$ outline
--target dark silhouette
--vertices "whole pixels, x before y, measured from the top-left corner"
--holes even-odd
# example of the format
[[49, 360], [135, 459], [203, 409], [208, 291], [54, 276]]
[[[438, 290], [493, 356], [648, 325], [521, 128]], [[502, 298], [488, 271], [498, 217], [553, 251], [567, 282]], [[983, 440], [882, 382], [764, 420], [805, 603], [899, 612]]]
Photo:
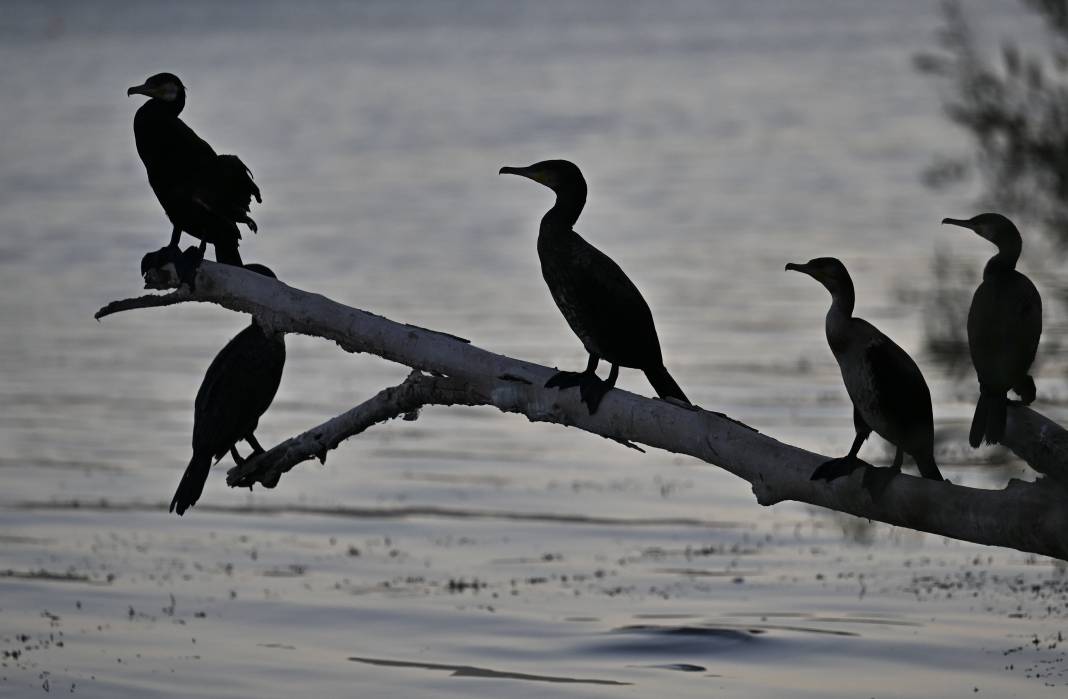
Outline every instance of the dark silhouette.
[[[236, 448], [236, 443], [245, 439], [256, 454], [264, 451], [254, 436], [258, 421], [270, 406], [280, 383], [286, 357], [284, 335], [265, 328], [253, 318], [250, 325], [228, 342], [211, 363], [196, 396], [192, 442], [193, 454], [172, 500], [169, 510], [181, 515], [199, 500], [213, 460], [218, 461], [229, 451], [237, 464], [243, 461]], [[263, 265], [249, 264], [246, 269], [274, 278], [273, 272]]]
[[145, 83], [128, 89], [128, 95], [141, 94], [151, 98], [136, 111], [134, 128], [137, 150], [146, 168], [150, 185], [174, 227], [168, 247], [145, 257], [141, 271], [175, 261], [181, 231], [201, 240], [200, 254], [208, 242], [214, 245], [218, 262], [241, 265], [238, 243], [241, 236], [236, 223], [243, 223], [255, 232], [258, 228], [248, 214], [252, 197], [261, 202], [260, 191], [244, 163], [236, 155], [219, 155], [179, 118], [186, 101], [185, 88], [177, 77], [169, 73], [160, 73], [147, 79]]
[[[566, 160], [548, 160], [526, 167], [503, 167], [499, 174], [515, 174], [531, 179], [552, 189], [557, 197], [555, 205], [542, 218], [537, 245], [543, 276], [559, 309], [590, 355], [588, 365], [583, 372], [559, 372], [546, 383], [547, 387], [567, 388], [579, 386], [582, 401], [588, 406], [591, 415], [595, 413], [603, 397], [615, 384], [620, 366], [641, 369], [659, 396], [689, 402], [682, 390], [665, 368], [658, 338], [650, 309], [638, 289], [615, 262], [579, 236], [573, 229], [586, 201], [587, 187], [579, 168]], [[601, 358], [613, 364], [607, 381], [600, 381], [595, 372]]]
[[984, 439], [991, 444], [1000, 443], [1004, 434], [1008, 391], [1013, 389], [1026, 405], [1034, 401], [1037, 392], [1034, 381], [1028, 372], [1035, 358], [1042, 329], [1042, 305], [1040, 295], [1030, 279], [1015, 269], [1022, 247], [1021, 235], [1016, 227], [1008, 218], [996, 213], [984, 213], [967, 220], [946, 218], [941, 222], [971, 229], [980, 236], [996, 245], [999, 251], [984, 267], [983, 278], [972, 299], [967, 322], [969, 348], [980, 386], [980, 392], [969, 435], [971, 447], [978, 447]]
[[889, 338], [865, 320], [853, 317], [855, 295], [853, 283], [844, 265], [837, 258], [816, 258], [804, 264], [788, 263], [785, 269], [805, 273], [823, 284], [832, 295], [832, 303], [826, 317], [826, 337], [839, 366], [848, 394], [854, 407], [855, 440], [847, 456], [831, 460], [818, 467], [810, 477], [814, 480], [832, 480], [851, 473], [863, 464], [856, 458], [860, 448], [873, 430], [896, 447], [895, 457], [889, 469], [872, 468], [865, 471], [863, 485], [877, 498], [900, 469], [906, 452], [915, 459], [920, 472], [926, 479], [943, 480], [933, 456], [934, 437], [932, 404], [930, 392], [921, 372], [910, 356]]

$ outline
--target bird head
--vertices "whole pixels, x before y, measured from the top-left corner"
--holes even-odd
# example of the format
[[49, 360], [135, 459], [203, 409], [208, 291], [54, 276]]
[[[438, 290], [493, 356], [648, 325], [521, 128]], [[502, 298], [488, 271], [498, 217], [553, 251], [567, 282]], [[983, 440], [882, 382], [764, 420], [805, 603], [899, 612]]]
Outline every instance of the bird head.
[[277, 279], [276, 274], [269, 268], [263, 264], [255, 263], [250, 263], [243, 265], [246, 270], [254, 272], [273, 279]]
[[958, 226], [970, 229], [983, 238], [997, 245], [999, 249], [1006, 245], [1019, 243], [1021, 236], [1015, 225], [1006, 217], [997, 213], [983, 213], [966, 220], [949, 218], [944, 218], [941, 223]]
[[559, 195], [563, 193], [581, 192], [585, 197], [586, 189], [586, 183], [582, 174], [578, 167], [570, 161], [559, 159], [542, 161], [526, 167], [513, 167], [507, 166], [500, 169], [499, 174], [512, 174], [522, 176], [544, 185]]
[[848, 290], [852, 292], [852, 282], [849, 274], [843, 263], [835, 257], [822, 257], [813, 259], [806, 263], [787, 263], [784, 270], [801, 272], [810, 276], [824, 285], [833, 296]]
[[127, 95], [140, 94], [167, 102], [178, 102], [180, 98], [184, 100], [185, 88], [178, 77], [170, 73], [160, 73], [150, 77], [142, 84], [128, 88]]

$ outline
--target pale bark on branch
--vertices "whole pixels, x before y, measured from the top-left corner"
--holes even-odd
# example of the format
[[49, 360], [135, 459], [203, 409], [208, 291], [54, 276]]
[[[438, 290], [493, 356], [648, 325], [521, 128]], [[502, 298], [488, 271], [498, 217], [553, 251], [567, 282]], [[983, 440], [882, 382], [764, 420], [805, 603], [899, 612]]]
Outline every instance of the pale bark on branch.
[[907, 475], [895, 478], [877, 502], [860, 485], [861, 471], [829, 484], [808, 479], [813, 470], [828, 457], [779, 442], [723, 415], [618, 390], [609, 391], [596, 415], [590, 416], [575, 392], [543, 388], [554, 369], [490, 352], [452, 335], [399, 323], [235, 267], [205, 262], [197, 272], [196, 289], [114, 302], [98, 311], [98, 319], [117, 312], [191, 301], [212, 302], [231, 310], [255, 314], [259, 321], [281, 331], [330, 338], [348, 351], [372, 353], [416, 370], [402, 383], [386, 389], [347, 412], [290, 439], [230, 470], [228, 481], [232, 486], [275, 485], [279, 477], [298, 463], [317, 457], [371, 426], [430, 405], [486, 405], [538, 421], [578, 428], [628, 445], [639, 444], [688, 455], [720, 467], [749, 482], [760, 505], [792, 500], [947, 537], [1068, 559], [1068, 491], [1064, 488], [1068, 450], [1068, 432], [1031, 409], [1012, 407], [1004, 444], [1049, 477], [1030, 483], [1013, 480], [1003, 490], [986, 490], [930, 481]]

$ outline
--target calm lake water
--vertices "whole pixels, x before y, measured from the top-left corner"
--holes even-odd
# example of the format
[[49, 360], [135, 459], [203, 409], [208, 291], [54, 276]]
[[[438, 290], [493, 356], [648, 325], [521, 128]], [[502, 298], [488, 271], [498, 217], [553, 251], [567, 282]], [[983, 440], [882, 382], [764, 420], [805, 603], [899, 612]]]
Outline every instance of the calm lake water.
[[[445, 2], [287, 3], [5, 3], [0, 24], [0, 276], [0, 651], [0, 695], [21, 697], [48, 690], [93, 696], [642, 697], [1064, 697], [1066, 570], [1046, 559], [943, 540], [795, 505], [757, 506], [746, 484], [711, 466], [659, 452], [640, 454], [590, 435], [480, 409], [427, 409], [418, 421], [383, 425], [288, 475], [275, 491], [229, 491], [218, 467], [199, 505], [181, 520], [165, 510], [189, 454], [193, 396], [214, 353], [248, 320], [217, 308], [186, 306], [91, 319], [99, 305], [139, 292], [138, 259], [170, 234], [134, 149], [127, 87], [162, 69], [177, 73], [190, 88], [185, 120], [222, 152], [239, 153], [264, 191], [259, 235], [245, 237], [244, 259], [269, 264], [286, 282], [400, 320], [462, 335], [491, 350], [562, 367], [582, 367], [586, 358], [544, 289], [534, 249], [538, 222], [552, 195], [531, 182], [496, 176], [500, 166], [566, 156], [585, 169], [591, 197], [577, 228], [626, 268], [653, 307], [669, 367], [692, 399], [804, 448], [842, 454], [852, 440], [851, 410], [821, 329], [828, 296], [813, 281], [781, 271], [785, 262], [832, 254], [845, 259], [858, 285], [858, 310], [916, 355], [932, 386], [943, 469], [952, 480], [997, 487], [1025, 471], [1012, 462], [992, 468], [964, 445], [974, 386], [945, 378], [922, 349], [923, 309], [911, 292], [931, 285], [930, 257], [942, 249], [964, 268], [978, 269], [991, 250], [939, 219], [973, 214], [970, 191], [935, 195], [917, 176], [935, 153], [967, 144], [942, 118], [936, 91], [911, 68], [911, 54], [929, 45], [940, 16], [935, 2]], [[293, 337], [281, 391], [257, 434], [266, 446], [317, 424], [406, 376], [407, 369], [311, 338]], [[1039, 374], [1039, 409], [1065, 419], [1064, 358], [1051, 350]], [[968, 3], [985, 32], [1034, 29], [1014, 2]], [[621, 386], [649, 394], [640, 373], [624, 371]], [[873, 438], [861, 455], [881, 463], [888, 448]]]

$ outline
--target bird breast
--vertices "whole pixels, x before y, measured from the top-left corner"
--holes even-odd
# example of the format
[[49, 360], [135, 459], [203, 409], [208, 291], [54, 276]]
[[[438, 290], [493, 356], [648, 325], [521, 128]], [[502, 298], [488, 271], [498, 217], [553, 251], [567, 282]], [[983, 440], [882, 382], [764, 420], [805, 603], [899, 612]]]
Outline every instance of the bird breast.
[[582, 295], [576, 280], [569, 274], [569, 270], [552, 265], [543, 268], [543, 273], [553, 299], [567, 323], [579, 338], [587, 351], [604, 357], [604, 348], [600, 347], [590, 327], [589, 304], [583, 302]]

